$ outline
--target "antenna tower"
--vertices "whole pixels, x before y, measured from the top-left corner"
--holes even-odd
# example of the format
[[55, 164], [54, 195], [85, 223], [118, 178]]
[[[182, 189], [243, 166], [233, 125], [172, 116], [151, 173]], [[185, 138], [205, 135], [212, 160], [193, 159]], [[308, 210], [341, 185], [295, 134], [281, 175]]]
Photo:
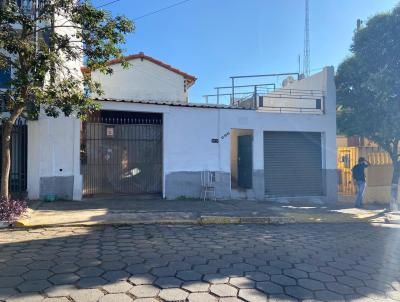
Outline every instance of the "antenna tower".
[[303, 72], [305, 76], [309, 76], [310, 74], [310, 49], [309, 28], [309, 0], [305, 0], [305, 18], [304, 39], [304, 43]]

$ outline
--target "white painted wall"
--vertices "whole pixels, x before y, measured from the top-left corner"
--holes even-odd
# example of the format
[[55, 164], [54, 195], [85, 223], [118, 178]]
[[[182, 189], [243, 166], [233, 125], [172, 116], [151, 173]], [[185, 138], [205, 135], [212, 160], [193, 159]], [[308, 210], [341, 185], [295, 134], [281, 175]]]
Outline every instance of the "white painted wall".
[[[44, 177], [73, 176], [74, 180], [73, 187], [73, 200], [81, 200], [82, 196], [82, 177], [80, 174], [80, 129], [81, 121], [74, 117], [64, 117], [62, 113], [59, 118], [54, 118], [46, 116], [42, 111], [37, 121], [28, 121], [28, 135], [27, 184], [28, 198], [33, 200], [40, 198], [40, 179]], [[83, 64], [83, 56], [76, 60], [67, 60], [64, 54], [60, 54], [64, 60], [63, 67], [58, 70], [59, 80], [68, 75], [80, 80], [82, 79], [82, 74], [80, 69]], [[56, 29], [60, 35], [69, 35], [73, 41], [77, 30], [69, 25], [73, 24], [64, 16], [60, 15], [56, 15], [55, 22]], [[77, 46], [80, 46], [81, 42], [77, 41], [72, 43]]]
[[[75, 46], [77, 50], [82, 48], [82, 43], [77, 35], [77, 29], [72, 25], [74, 25], [64, 13], [60, 13], [55, 16], [55, 31], [60, 35], [69, 36], [71, 41], [71, 46]], [[58, 72], [60, 79], [67, 76], [71, 76], [79, 80], [83, 78], [81, 70], [81, 66], [83, 66], [83, 53], [84, 52], [80, 51], [80, 58], [76, 60], [71, 60], [66, 57], [65, 53], [61, 53], [60, 55], [63, 61], [63, 65]]]
[[28, 121], [28, 161], [28, 198], [32, 200], [38, 199], [40, 195], [40, 177], [67, 176], [74, 176], [73, 199], [79, 201], [82, 197], [82, 177], [80, 174], [80, 119], [63, 117], [56, 118], [41, 116], [39, 120], [35, 121]]
[[112, 75], [106, 75], [102, 74], [98, 71], [93, 72], [92, 76], [94, 80], [101, 83], [104, 94], [100, 97], [107, 98], [144, 100], [165, 101], [172, 101], [187, 102], [187, 94], [185, 91], [184, 77], [161, 66], [147, 60], [138, 58], [128, 62], [132, 65], [128, 69], [124, 69], [120, 64], [111, 65], [114, 71]]
[[[274, 113], [252, 110], [200, 108], [144, 104], [123, 102], [100, 102], [103, 110], [137, 111], [142, 112], [155, 112], [163, 114], [163, 149], [164, 159], [163, 164], [164, 184], [166, 175], [172, 172], [210, 170], [215, 171], [230, 172], [231, 166], [231, 138], [228, 134], [224, 139], [220, 138], [230, 132], [232, 128], [245, 129], [252, 129], [254, 134], [253, 149], [253, 169], [258, 170], [264, 169], [263, 150], [263, 131], [300, 131], [323, 132], [323, 161], [322, 165], [324, 169], [336, 169], [336, 101], [333, 68], [327, 68], [316, 78], [321, 79], [314, 84], [309, 81], [305, 82], [308, 87], [322, 86], [326, 93], [326, 114], [306, 114]], [[80, 163], [79, 151], [80, 139], [80, 121], [73, 118], [52, 118], [42, 117], [37, 121], [29, 122], [29, 130], [28, 148], [29, 152], [28, 165], [28, 192], [31, 199], [38, 198], [40, 177], [47, 176], [74, 176], [74, 199], [81, 199], [82, 180], [79, 169]], [[219, 138], [220, 144], [211, 143], [212, 138]]]
[[[327, 169], [336, 169], [336, 100], [333, 68], [329, 67], [324, 69], [316, 78], [320, 79], [313, 84], [310, 77], [304, 86], [316, 89], [322, 89], [326, 91], [326, 114], [307, 114], [273, 113], [251, 110], [197, 108], [113, 102], [101, 102], [102, 110], [110, 110], [156, 112], [163, 113], [164, 119], [163, 131], [164, 139], [164, 176], [172, 172], [185, 171], [202, 171], [206, 169], [214, 171], [230, 172], [231, 156], [230, 150], [231, 146], [230, 135], [221, 140], [222, 135], [230, 132], [232, 128], [254, 129], [253, 154], [253, 169], [264, 169], [263, 150], [263, 131], [292, 131], [319, 132], [323, 133], [323, 159], [322, 168]], [[220, 144], [211, 143], [212, 138], [220, 138]]]

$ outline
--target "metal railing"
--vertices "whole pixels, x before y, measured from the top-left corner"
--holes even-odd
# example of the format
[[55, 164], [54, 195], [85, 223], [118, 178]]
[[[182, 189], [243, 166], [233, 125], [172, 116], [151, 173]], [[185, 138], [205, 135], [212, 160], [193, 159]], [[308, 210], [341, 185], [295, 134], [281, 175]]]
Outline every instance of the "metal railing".
[[[9, 180], [9, 188], [11, 193], [15, 195], [20, 195], [26, 193], [27, 183], [27, 127], [25, 119], [19, 119], [14, 126], [12, 130], [11, 141], [11, 168]], [[2, 125], [0, 125], [0, 142], [2, 135]], [[2, 147], [0, 143], [0, 155], [2, 151]], [[1, 166], [1, 158], [0, 160], [0, 168]]]
[[253, 87], [251, 91], [236, 92], [234, 96], [232, 93], [221, 93], [204, 95], [205, 103], [226, 104], [233, 106], [251, 109], [259, 109], [263, 111], [286, 113], [292, 112], [305, 113], [325, 113], [325, 92], [318, 90], [290, 89], [271, 87], [264, 87], [257, 85], [245, 85], [244, 87]]
[[162, 189], [162, 118], [142, 117], [135, 117], [131, 118], [117, 117], [106, 118], [99, 117], [89, 119], [82, 124], [81, 137], [81, 172], [83, 176], [83, 195], [88, 196], [103, 194], [140, 194], [161, 193]]
[[[301, 79], [299, 73], [275, 73], [273, 74], [250, 75], [240, 76], [236, 76], [230, 77], [232, 82], [232, 86], [223, 86], [215, 87], [217, 93], [213, 94], [203, 95], [205, 103], [221, 104], [244, 108], [271, 112], [288, 113], [312, 113], [321, 114], [325, 113], [325, 92], [321, 90], [308, 89], [286, 88], [284, 87]], [[242, 79], [247, 80], [261, 77], [266, 78], [276, 77], [276, 81], [281, 77], [286, 77], [282, 82], [283, 87], [279, 86], [274, 82], [258, 84], [237, 85], [237, 80]], [[293, 76], [297, 76], [296, 80]]]

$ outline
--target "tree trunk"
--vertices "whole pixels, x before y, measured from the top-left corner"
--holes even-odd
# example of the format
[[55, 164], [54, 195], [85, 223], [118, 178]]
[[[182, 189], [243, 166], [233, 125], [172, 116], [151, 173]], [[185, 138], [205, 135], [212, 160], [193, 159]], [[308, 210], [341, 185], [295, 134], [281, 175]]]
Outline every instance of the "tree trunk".
[[9, 199], [9, 178], [11, 166], [11, 152], [10, 148], [11, 144], [11, 137], [13, 125], [8, 119], [7, 121], [3, 122], [2, 145], [2, 154], [1, 187], [1, 199]]
[[391, 194], [390, 211], [397, 211], [399, 210], [398, 203], [398, 189], [400, 174], [400, 162], [398, 161], [394, 162], [393, 163], [393, 173], [391, 187]]
[[1, 191], [1, 199], [9, 199], [9, 178], [11, 167], [11, 140], [12, 130], [15, 123], [18, 118], [22, 113], [24, 109], [24, 105], [20, 105], [13, 111], [8, 119], [4, 119], [2, 123], [3, 130], [2, 137], [2, 158], [1, 183], [0, 187]]

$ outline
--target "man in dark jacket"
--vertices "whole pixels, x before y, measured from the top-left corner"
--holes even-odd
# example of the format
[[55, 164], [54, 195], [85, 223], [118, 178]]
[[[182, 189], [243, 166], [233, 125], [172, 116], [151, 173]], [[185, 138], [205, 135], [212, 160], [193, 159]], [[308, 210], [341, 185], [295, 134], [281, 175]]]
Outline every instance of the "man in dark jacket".
[[361, 157], [360, 157], [358, 161], [358, 164], [353, 167], [352, 170], [352, 175], [354, 180], [357, 187], [357, 194], [355, 202], [355, 207], [361, 208], [363, 205], [363, 198], [365, 191], [366, 187], [366, 183], [365, 168], [367, 168], [370, 164], [365, 158]]

